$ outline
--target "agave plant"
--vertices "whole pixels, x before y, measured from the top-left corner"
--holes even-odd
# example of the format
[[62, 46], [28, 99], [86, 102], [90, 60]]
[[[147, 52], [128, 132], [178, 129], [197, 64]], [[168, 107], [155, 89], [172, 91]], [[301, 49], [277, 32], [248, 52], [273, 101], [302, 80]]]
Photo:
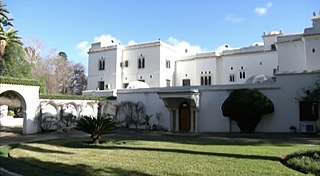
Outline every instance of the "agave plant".
[[102, 135], [115, 129], [115, 122], [113, 118], [109, 118], [103, 115], [98, 115], [98, 117], [84, 116], [80, 118], [77, 124], [77, 129], [86, 133], [90, 134], [94, 144], [99, 144], [101, 139]]

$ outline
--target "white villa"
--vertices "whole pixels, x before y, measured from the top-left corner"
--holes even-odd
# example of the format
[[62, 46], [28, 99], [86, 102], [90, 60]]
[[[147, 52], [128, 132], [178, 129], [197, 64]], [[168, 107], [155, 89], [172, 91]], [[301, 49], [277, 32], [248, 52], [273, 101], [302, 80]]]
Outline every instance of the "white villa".
[[[182, 52], [176, 48], [162, 41], [158, 41], [126, 46], [118, 44], [110, 46], [102, 47], [100, 43], [93, 43], [89, 51], [88, 72], [88, 90], [83, 92], [84, 95], [103, 96], [116, 96], [116, 102], [107, 102], [102, 108], [102, 112], [111, 112], [112, 108], [111, 104], [124, 101], [143, 102], [147, 115], [153, 115], [150, 125], [159, 125], [169, 131], [198, 132], [240, 132], [236, 122], [222, 114], [221, 106], [228, 97], [231, 91], [238, 89], [247, 88], [257, 89], [271, 100], [274, 105], [274, 112], [264, 116], [256, 128], [255, 132], [289, 132], [291, 127], [295, 127], [299, 133], [320, 131], [319, 102], [313, 102], [309, 105], [307, 110], [303, 109], [299, 101], [304, 94], [304, 90], [310, 90], [320, 78], [320, 14], [313, 14], [312, 21], [312, 27], [306, 28], [303, 33], [286, 35], [281, 31], [262, 34], [263, 45], [257, 44], [237, 49], [230, 48], [226, 45], [223, 52], [190, 53], [187, 48]], [[84, 114], [93, 115], [97, 113], [98, 101], [80, 100], [82, 101], [65, 100], [39, 99], [39, 86], [30, 85], [25, 86], [0, 83], [0, 94], [7, 92], [15, 92], [21, 100], [22, 108], [23, 122], [23, 133], [30, 134], [39, 131], [37, 115], [40, 112], [57, 116], [62, 108], [78, 116]], [[0, 126], [6, 124], [8, 106], [4, 105], [0, 107]], [[117, 117], [118, 121], [125, 120], [121, 112]]]
[[105, 47], [101, 47], [99, 43], [93, 43], [89, 51], [88, 72], [88, 90], [104, 90], [125, 89], [132, 81], [140, 81], [144, 82], [150, 87], [190, 86], [203, 85], [211, 85], [242, 84], [247, 82], [249, 78], [257, 76], [261, 79], [255, 81], [261, 81], [266, 78], [273, 77], [275, 73], [296, 72], [319, 69], [320, 65], [319, 59], [320, 55], [319, 49], [319, 16], [312, 17], [313, 25], [311, 28], [306, 28], [304, 32], [300, 34], [286, 35], [281, 30], [276, 32], [266, 33], [262, 34], [263, 45], [255, 44], [251, 46], [237, 49], [229, 49], [227, 44], [223, 52], [189, 53], [187, 47], [183, 53], [179, 52], [176, 48], [162, 41], [157, 41], [133, 45], [125, 46], [119, 44]]
[[89, 50], [88, 81], [88, 90], [83, 93], [89, 95], [117, 96], [117, 101], [140, 101], [144, 103], [148, 114], [162, 114], [159, 122], [153, 119], [152, 123], [158, 123], [169, 131], [236, 132], [240, 130], [234, 121], [222, 116], [221, 105], [232, 90], [243, 88], [253, 88], [257, 89], [271, 99], [275, 106], [275, 112], [262, 119], [256, 128], [257, 132], [288, 132], [290, 126], [295, 126], [299, 132], [315, 131], [318, 121], [305, 119], [300, 116], [298, 99], [302, 94], [302, 90], [311, 86], [319, 79], [320, 73], [320, 15], [313, 14], [312, 21], [312, 27], [304, 29], [304, 33], [294, 34], [285, 34], [281, 31], [262, 34], [263, 43], [237, 49], [231, 49], [226, 45], [223, 52], [189, 53], [187, 47], [183, 53], [174, 47], [160, 40], [152, 42], [125, 46], [119, 44], [110, 46], [102, 47], [100, 43], [93, 43]]

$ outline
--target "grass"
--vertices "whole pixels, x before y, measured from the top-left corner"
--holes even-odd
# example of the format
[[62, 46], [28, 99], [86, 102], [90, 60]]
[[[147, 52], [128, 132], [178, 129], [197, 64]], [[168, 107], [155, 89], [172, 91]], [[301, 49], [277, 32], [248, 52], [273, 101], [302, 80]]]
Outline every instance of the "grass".
[[[282, 157], [299, 150], [310, 150], [319, 148], [319, 146], [312, 145], [276, 143], [243, 142], [236, 139], [230, 140], [212, 140], [195, 138], [162, 138], [154, 139], [142, 137], [133, 139], [122, 137], [110, 137], [109, 140], [101, 145], [90, 145], [83, 142], [85, 139], [58, 140], [32, 143], [25, 143], [18, 146], [10, 151], [10, 157], [1, 156], [1, 165], [6, 168], [13, 171], [27, 176], [46, 175], [84, 175], [88, 176], [103, 175], [140, 175], [144, 176], [155, 175], [261, 175], [304, 175], [283, 165], [280, 163]], [[0, 151], [4, 150], [5, 146], [0, 149]], [[6, 150], [11, 149], [7, 145]]]

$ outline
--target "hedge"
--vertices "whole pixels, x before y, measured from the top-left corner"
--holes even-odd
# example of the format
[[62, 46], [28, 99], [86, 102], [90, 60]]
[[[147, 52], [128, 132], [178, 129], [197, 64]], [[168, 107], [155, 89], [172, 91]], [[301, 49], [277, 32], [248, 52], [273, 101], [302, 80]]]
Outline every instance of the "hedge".
[[41, 86], [41, 83], [39, 81], [32, 79], [18, 78], [10, 77], [6, 77], [0, 76], [0, 83], [7, 84], [23, 85], [34, 86]]
[[95, 96], [91, 96], [75, 95], [59, 94], [51, 95], [41, 94], [39, 95], [40, 99], [58, 99], [75, 100], [102, 100], [100, 101], [107, 100], [111, 100], [114, 98], [112, 97], [107, 97]]

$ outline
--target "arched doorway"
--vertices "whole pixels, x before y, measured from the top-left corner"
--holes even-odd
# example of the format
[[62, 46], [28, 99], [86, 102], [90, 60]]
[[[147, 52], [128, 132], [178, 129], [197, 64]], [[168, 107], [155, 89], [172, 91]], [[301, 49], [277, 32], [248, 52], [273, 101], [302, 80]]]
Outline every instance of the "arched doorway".
[[191, 128], [191, 112], [190, 105], [186, 102], [184, 102], [180, 104], [179, 109], [179, 127], [180, 131], [184, 131], [189, 132]]
[[25, 125], [24, 123], [26, 116], [26, 103], [22, 95], [17, 92], [12, 90], [7, 90], [9, 91], [5, 91], [0, 94], [0, 108], [1, 112], [0, 114], [1, 120], [1, 124], [2, 130], [17, 133], [22, 133]]

